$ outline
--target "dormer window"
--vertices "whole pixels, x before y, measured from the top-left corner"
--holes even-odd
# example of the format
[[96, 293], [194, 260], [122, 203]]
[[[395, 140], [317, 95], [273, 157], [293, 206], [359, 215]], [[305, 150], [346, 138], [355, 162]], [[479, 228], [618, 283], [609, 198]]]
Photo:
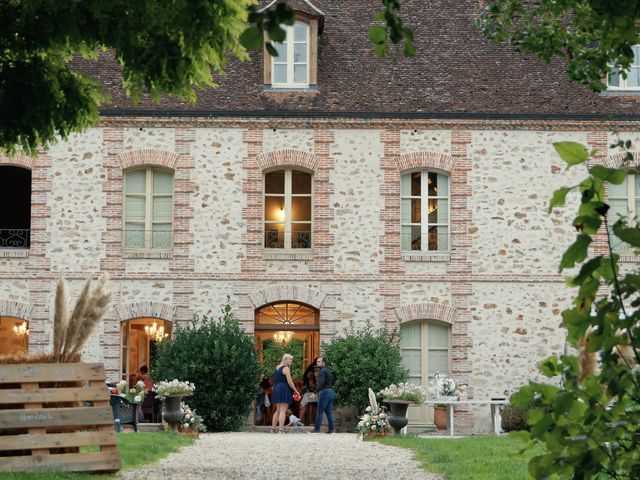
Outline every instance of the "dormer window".
[[[287, 34], [283, 42], [270, 42], [279, 55], [273, 58], [264, 47], [264, 83], [265, 91], [286, 91], [290, 90], [310, 92], [317, 91], [318, 38], [324, 26], [324, 13], [312, 4], [310, 0], [304, 0], [297, 5], [301, 8], [294, 10], [295, 16], [295, 22], [291, 25], [281, 25]], [[259, 11], [264, 11], [275, 6], [280, 0], [274, 0]], [[269, 42], [269, 38], [265, 32], [265, 42]]]
[[272, 57], [272, 87], [277, 88], [309, 88], [309, 33], [310, 29], [308, 24], [297, 21], [293, 25], [285, 26], [286, 34], [285, 42], [273, 44], [278, 53], [278, 57]]
[[612, 71], [608, 76], [607, 89], [611, 91], [620, 90], [632, 90], [636, 91], [640, 90], [640, 45], [636, 45], [632, 47], [634, 55], [634, 58], [629, 68], [629, 70], [626, 74], [626, 78], [624, 78], [619, 70]]

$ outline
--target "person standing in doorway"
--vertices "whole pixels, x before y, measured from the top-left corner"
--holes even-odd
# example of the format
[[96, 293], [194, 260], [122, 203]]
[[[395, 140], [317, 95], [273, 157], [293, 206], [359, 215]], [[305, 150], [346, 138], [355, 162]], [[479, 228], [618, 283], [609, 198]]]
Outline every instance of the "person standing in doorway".
[[[280, 363], [275, 369], [274, 376], [276, 382], [272, 394], [271, 403], [275, 405], [276, 411], [273, 415], [272, 422], [272, 433], [284, 433], [285, 420], [287, 408], [293, 403], [293, 393], [299, 393], [291, 377], [290, 369], [293, 361], [293, 357], [290, 353], [285, 353]], [[279, 424], [279, 429], [275, 429]]]
[[318, 397], [318, 403], [316, 423], [314, 429], [309, 433], [320, 433], [320, 430], [324, 414], [326, 413], [328, 424], [328, 429], [327, 433], [331, 434], [335, 432], [335, 427], [332, 409], [336, 395], [333, 388], [335, 377], [327, 366], [327, 362], [325, 357], [318, 357], [316, 364], [318, 373], [317, 378], [317, 385], [316, 390]]

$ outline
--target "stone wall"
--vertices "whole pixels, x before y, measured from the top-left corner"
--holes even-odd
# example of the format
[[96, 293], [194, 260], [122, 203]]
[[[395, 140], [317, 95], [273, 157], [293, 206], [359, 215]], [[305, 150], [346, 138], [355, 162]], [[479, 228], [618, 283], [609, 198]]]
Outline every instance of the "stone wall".
[[[452, 328], [452, 373], [470, 385], [476, 397], [503, 396], [537, 374], [536, 361], [562, 350], [565, 341], [559, 312], [569, 304], [571, 296], [556, 268], [561, 254], [575, 234], [570, 224], [575, 198], [561, 212], [545, 213], [554, 188], [574, 183], [580, 172], [566, 172], [553, 153], [552, 142], [562, 140], [597, 143], [605, 158], [607, 134], [602, 126], [541, 123], [502, 124], [416, 123], [312, 122], [297, 120], [238, 122], [234, 120], [189, 121], [121, 118], [60, 143], [36, 159], [22, 162], [33, 170], [34, 247], [18, 259], [0, 250], [0, 309], [19, 304], [31, 323], [31, 351], [47, 350], [51, 339], [50, 315], [55, 281], [61, 274], [72, 280], [72, 291], [77, 294], [85, 278], [108, 270], [115, 299], [102, 328], [87, 341], [86, 359], [104, 361], [110, 377], [117, 378], [120, 366], [120, 322], [134, 315], [157, 316], [169, 321], [188, 321], [194, 313], [217, 316], [227, 296], [247, 333], [252, 333], [256, 298], [298, 301], [320, 297], [320, 329], [322, 341], [338, 336], [349, 324], [398, 327], [397, 310], [455, 312]], [[175, 248], [168, 256], [126, 256], [121, 244], [122, 169], [156, 156], [175, 170]], [[410, 166], [429, 165], [452, 170], [452, 251], [445, 255], [407, 259], [401, 255], [399, 233], [399, 173]], [[268, 256], [262, 249], [262, 170], [263, 165], [303, 165], [314, 173], [314, 251], [287, 256]], [[478, 409], [459, 412], [458, 426], [481, 432], [485, 413]], [[12, 161], [0, 156], [0, 165]]]

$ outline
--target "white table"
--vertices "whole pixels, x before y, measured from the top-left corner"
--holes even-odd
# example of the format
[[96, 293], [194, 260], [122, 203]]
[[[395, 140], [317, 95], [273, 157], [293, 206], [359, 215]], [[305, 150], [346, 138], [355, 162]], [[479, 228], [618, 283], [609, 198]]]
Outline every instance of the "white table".
[[447, 405], [448, 427], [448, 434], [453, 437], [454, 433], [454, 418], [453, 411], [455, 406], [462, 405], [489, 405], [491, 412], [491, 426], [492, 432], [497, 436], [501, 430], [501, 423], [500, 406], [509, 403], [505, 400], [484, 400], [480, 399], [466, 400], [452, 400], [438, 399], [436, 400], [428, 400], [424, 402], [427, 405]]

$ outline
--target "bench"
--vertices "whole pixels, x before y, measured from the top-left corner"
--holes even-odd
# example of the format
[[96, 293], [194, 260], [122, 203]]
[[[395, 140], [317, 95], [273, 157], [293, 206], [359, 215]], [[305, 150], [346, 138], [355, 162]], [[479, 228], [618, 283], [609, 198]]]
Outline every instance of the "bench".
[[485, 404], [490, 406], [491, 420], [491, 430], [493, 434], [498, 435], [501, 430], [501, 423], [500, 406], [504, 405], [508, 403], [506, 400], [497, 400], [493, 399], [487, 400], [458, 400], [439, 399], [435, 400], [428, 400], [423, 403], [427, 405], [447, 405], [448, 429], [448, 434], [453, 437], [454, 433], [454, 418], [453, 411], [455, 406], [462, 405], [483, 405]]

